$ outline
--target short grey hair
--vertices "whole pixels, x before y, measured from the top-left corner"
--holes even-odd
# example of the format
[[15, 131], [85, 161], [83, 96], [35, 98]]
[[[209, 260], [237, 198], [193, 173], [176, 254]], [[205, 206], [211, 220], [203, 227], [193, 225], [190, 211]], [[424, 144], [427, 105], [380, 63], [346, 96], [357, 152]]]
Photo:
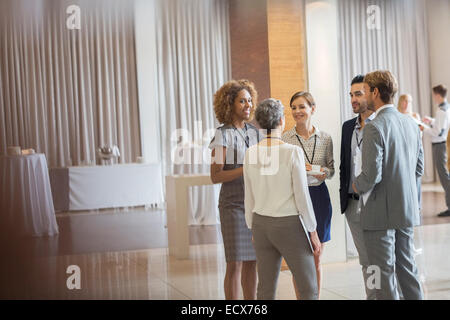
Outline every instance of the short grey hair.
[[275, 128], [279, 126], [281, 120], [284, 116], [284, 107], [280, 100], [278, 100], [271, 98], [269, 98], [259, 103], [256, 109], [255, 114], [255, 118], [258, 123], [262, 129], [270, 130]]

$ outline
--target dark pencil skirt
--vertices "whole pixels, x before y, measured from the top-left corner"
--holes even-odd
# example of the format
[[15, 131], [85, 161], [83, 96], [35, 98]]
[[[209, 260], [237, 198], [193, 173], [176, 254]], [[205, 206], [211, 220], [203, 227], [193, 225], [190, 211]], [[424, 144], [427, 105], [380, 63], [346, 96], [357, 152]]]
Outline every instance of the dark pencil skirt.
[[332, 215], [332, 208], [328, 189], [324, 181], [321, 185], [317, 186], [309, 186], [309, 191], [314, 210], [317, 223], [317, 229], [319, 240], [324, 243], [330, 240], [331, 219]]

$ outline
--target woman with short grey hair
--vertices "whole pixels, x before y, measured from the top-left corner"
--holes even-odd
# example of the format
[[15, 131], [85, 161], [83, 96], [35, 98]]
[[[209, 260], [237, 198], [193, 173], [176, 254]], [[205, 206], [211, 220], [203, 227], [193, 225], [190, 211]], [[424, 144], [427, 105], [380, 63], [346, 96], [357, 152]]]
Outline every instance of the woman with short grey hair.
[[269, 133], [273, 129], [274, 129], [279, 125], [280, 121], [284, 116], [284, 107], [281, 102], [281, 101], [271, 98], [265, 100], [260, 103], [255, 111], [255, 118], [260, 126]]
[[282, 257], [286, 260], [301, 294], [302, 299], [317, 299], [318, 291], [314, 260], [314, 255], [320, 254], [320, 243], [316, 230], [316, 221], [309, 194], [304, 160], [301, 148], [285, 143], [280, 138], [285, 125], [284, 108], [279, 100], [271, 99], [266, 99], [259, 104], [255, 112], [255, 117], [262, 129], [267, 131], [265, 138], [255, 145], [250, 147], [246, 152], [244, 163], [245, 207], [245, 217], [247, 225], [252, 231], [257, 262], [258, 278], [257, 299], [274, 299], [281, 265]]

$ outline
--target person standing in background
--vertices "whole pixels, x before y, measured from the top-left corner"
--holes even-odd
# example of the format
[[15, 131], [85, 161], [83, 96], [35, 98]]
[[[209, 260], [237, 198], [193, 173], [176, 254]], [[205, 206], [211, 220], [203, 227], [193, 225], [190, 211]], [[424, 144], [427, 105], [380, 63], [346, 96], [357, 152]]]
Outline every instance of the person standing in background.
[[342, 127], [341, 153], [340, 172], [340, 194], [341, 212], [345, 214], [359, 258], [359, 262], [362, 268], [362, 272], [364, 281], [367, 300], [376, 300], [375, 290], [370, 288], [367, 281], [370, 275], [366, 270], [370, 265], [364, 241], [363, 232], [360, 220], [360, 196], [352, 191], [352, 183], [356, 177], [355, 166], [355, 157], [361, 152], [363, 141], [363, 132], [365, 125], [374, 119], [375, 115], [368, 107], [363, 84], [364, 75], [357, 75], [352, 79], [350, 92], [351, 102], [353, 110], [358, 116], [345, 122]]
[[233, 80], [224, 84], [214, 95], [214, 109], [218, 122], [224, 124], [217, 129], [215, 135], [208, 148], [212, 149], [210, 175], [213, 183], [222, 183], [219, 198], [219, 213], [227, 266], [224, 282], [225, 299], [230, 300], [239, 299], [240, 286], [242, 286], [244, 300], [256, 300], [257, 273], [256, 268], [256, 256], [252, 241], [251, 231], [247, 228], [245, 220], [244, 193], [243, 164], [246, 150], [252, 145], [259, 142], [259, 132], [255, 127], [247, 122], [252, 118], [254, 111], [253, 106], [257, 98], [257, 93], [253, 84], [247, 80]]
[[401, 95], [400, 95], [397, 107], [397, 109], [400, 113], [408, 115], [415, 119], [420, 121], [421, 119], [419, 114], [412, 111], [412, 96], [409, 94], [403, 94]]
[[[421, 119], [419, 114], [412, 111], [412, 96], [409, 94], [402, 94], [399, 98], [397, 109], [400, 113], [407, 115], [413, 118], [414, 120], [421, 121]], [[422, 188], [421, 187], [421, 177], [418, 177], [417, 180], [418, 197], [419, 205], [419, 212], [421, 213], [422, 204], [421, 199], [422, 199], [421, 192]], [[419, 127], [422, 132], [424, 128], [423, 126], [419, 124]], [[423, 135], [421, 131], [421, 133], [420, 138], [421, 140]]]
[[450, 120], [450, 105], [447, 101], [447, 88], [442, 85], [440, 85], [433, 87], [433, 100], [438, 106], [435, 118], [425, 117], [422, 121], [430, 126], [430, 128], [425, 128], [424, 132], [431, 136], [432, 142], [433, 162], [438, 173], [441, 184], [445, 192], [447, 210], [438, 214], [439, 217], [446, 217], [450, 216], [450, 178], [447, 166], [447, 152], [446, 143], [449, 130]]
[[[318, 167], [320, 171], [315, 174], [308, 174], [308, 181], [309, 191], [311, 198], [317, 223], [317, 230], [322, 247], [320, 251], [322, 253], [326, 242], [330, 241], [331, 237], [330, 233], [331, 225], [332, 208], [328, 189], [325, 183], [325, 179], [331, 179], [335, 173], [334, 165], [332, 140], [330, 135], [313, 126], [311, 120], [316, 108], [315, 102], [312, 96], [309, 92], [300, 91], [296, 93], [291, 97], [290, 104], [292, 115], [297, 125], [282, 135], [283, 141], [290, 144], [296, 145], [302, 148], [304, 154], [306, 166], [306, 171], [313, 171], [313, 166]], [[316, 255], [315, 260], [319, 293], [320, 294], [322, 280], [321, 255]], [[299, 293], [296, 287], [297, 298], [299, 298]]]

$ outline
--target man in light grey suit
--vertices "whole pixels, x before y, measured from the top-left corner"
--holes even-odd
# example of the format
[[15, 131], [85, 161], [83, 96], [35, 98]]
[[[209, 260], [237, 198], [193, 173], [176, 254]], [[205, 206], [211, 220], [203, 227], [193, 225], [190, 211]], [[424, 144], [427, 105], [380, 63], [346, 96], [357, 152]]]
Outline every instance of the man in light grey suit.
[[368, 108], [376, 113], [376, 117], [366, 125], [363, 135], [364, 142], [362, 150], [362, 160], [361, 173], [355, 180], [353, 184], [353, 190], [364, 198], [361, 210], [361, 224], [363, 229], [364, 239], [370, 264], [379, 267], [380, 275], [380, 285], [376, 291], [376, 299], [399, 299], [398, 286], [401, 290], [405, 299], [423, 299], [423, 291], [419, 279], [416, 265], [413, 254], [413, 227], [420, 224], [416, 179], [423, 174], [423, 151], [420, 135], [420, 130], [416, 123], [409, 117], [396, 111], [392, 103], [398, 87], [396, 79], [389, 71], [376, 71], [368, 74], [364, 77], [364, 85]]

